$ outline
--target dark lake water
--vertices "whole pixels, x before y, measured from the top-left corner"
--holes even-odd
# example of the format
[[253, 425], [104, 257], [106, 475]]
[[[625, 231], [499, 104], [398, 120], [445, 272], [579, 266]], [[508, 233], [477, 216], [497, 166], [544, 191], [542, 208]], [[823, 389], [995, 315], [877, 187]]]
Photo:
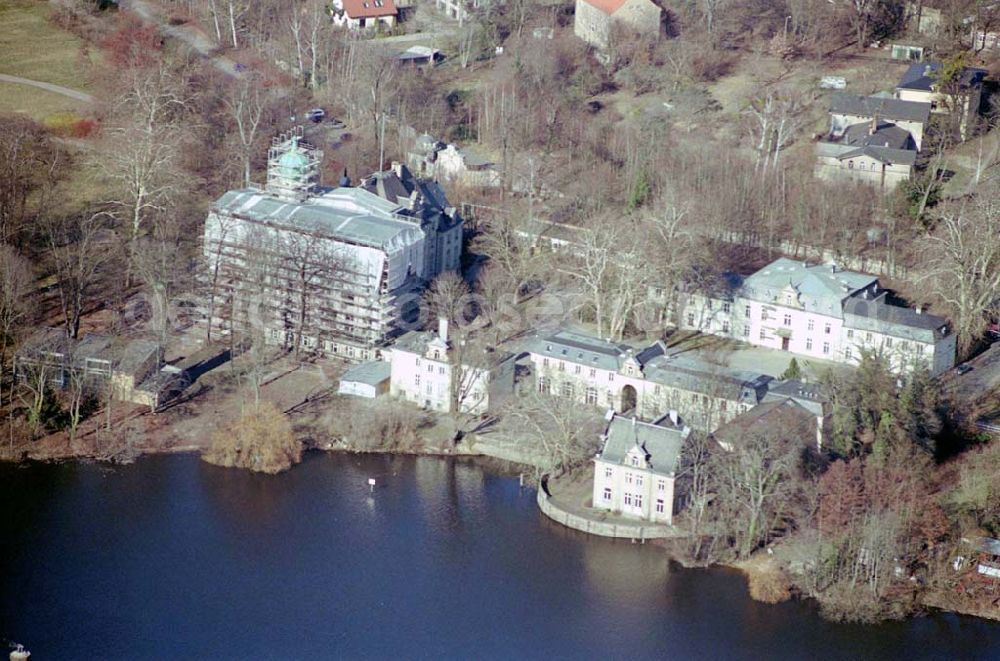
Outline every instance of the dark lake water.
[[[490, 474], [474, 464], [440, 459], [380, 456], [310, 455], [302, 465], [276, 478], [208, 466], [193, 456], [148, 457], [122, 468], [72, 464], [0, 468], [0, 642], [22, 641], [37, 659], [238, 658], [242, 659], [373, 658], [667, 658], [671, 659], [898, 658], [1000, 658], [1000, 625], [945, 614], [873, 627], [832, 624], [821, 620], [809, 604], [760, 605], [749, 600], [741, 577], [723, 570], [683, 570], [671, 565], [657, 548], [585, 537], [545, 520], [536, 510], [533, 490], [519, 488], [517, 480]], [[379, 481], [373, 497], [368, 494], [367, 477]]]

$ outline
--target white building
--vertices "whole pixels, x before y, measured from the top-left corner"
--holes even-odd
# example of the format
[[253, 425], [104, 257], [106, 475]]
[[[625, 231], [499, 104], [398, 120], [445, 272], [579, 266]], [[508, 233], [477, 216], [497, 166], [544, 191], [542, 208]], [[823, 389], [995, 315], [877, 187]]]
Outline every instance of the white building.
[[594, 474], [592, 506], [635, 518], [670, 525], [676, 509], [675, 494], [675, 481], [684, 443], [691, 431], [681, 424], [675, 412], [656, 423], [643, 422], [617, 415], [612, 417], [603, 436], [603, 449], [594, 460]]
[[863, 350], [883, 355], [892, 371], [903, 373], [925, 367], [935, 376], [955, 365], [956, 340], [946, 319], [889, 302], [891, 293], [881, 288], [876, 276], [839, 269], [835, 264], [817, 265], [781, 258], [748, 277], [730, 290], [709, 296], [690, 296], [681, 315], [682, 328], [738, 339], [754, 345], [778, 349], [807, 357], [849, 364], [859, 363]]
[[376, 359], [378, 349], [400, 333], [404, 316], [411, 315], [425, 284], [441, 270], [458, 264], [461, 225], [442, 224], [446, 237], [438, 236], [438, 225], [413, 212], [408, 202], [390, 201], [360, 188], [326, 188], [319, 186], [318, 173], [321, 154], [293, 135], [290, 139], [276, 139], [270, 152], [267, 187], [229, 191], [213, 204], [205, 224], [203, 249], [207, 264], [209, 322], [223, 333], [259, 331], [268, 341], [297, 349], [358, 361]]
[[347, 395], [368, 399], [374, 399], [388, 392], [389, 388], [391, 372], [390, 363], [383, 361], [370, 361], [352, 366], [344, 372], [340, 379], [338, 387], [338, 394]]
[[401, 337], [392, 347], [389, 358], [391, 367], [390, 394], [430, 410], [452, 413], [457, 410], [465, 414], [481, 415], [499, 406], [513, 393], [515, 362], [513, 354], [500, 354], [468, 345], [456, 346], [449, 340], [447, 319], [440, 319], [438, 333], [412, 332]]
[[707, 363], [685, 353], [672, 353], [660, 342], [638, 350], [623, 344], [614, 343], [570, 330], [561, 330], [535, 338], [527, 347], [535, 376], [535, 386], [539, 392], [602, 409], [613, 409], [620, 412], [634, 411], [640, 419], [653, 420], [672, 410], [677, 411], [691, 427], [701, 430], [710, 431], [759, 403], [766, 393], [771, 377], [745, 372]]
[[396, 24], [398, 12], [393, 0], [333, 0], [332, 18], [335, 25], [345, 27], [352, 30], [365, 30], [379, 27], [390, 28]]

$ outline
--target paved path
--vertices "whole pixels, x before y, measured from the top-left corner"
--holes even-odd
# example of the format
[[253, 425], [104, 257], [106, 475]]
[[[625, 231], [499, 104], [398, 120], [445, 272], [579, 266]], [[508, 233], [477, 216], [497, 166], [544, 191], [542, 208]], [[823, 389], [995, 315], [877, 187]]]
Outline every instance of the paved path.
[[121, 0], [119, 4], [121, 8], [131, 11], [146, 22], [155, 24], [164, 36], [182, 41], [200, 55], [210, 60], [215, 67], [229, 76], [238, 77], [242, 75], [235, 62], [229, 58], [216, 53], [218, 46], [208, 37], [199, 30], [192, 26], [184, 24], [180, 25], [171, 25], [168, 20], [160, 15], [151, 4], [141, 0]]
[[0, 82], [28, 85], [78, 100], [87, 103], [94, 103], [94, 97], [87, 93], [58, 85], [5, 74], [0, 74]]

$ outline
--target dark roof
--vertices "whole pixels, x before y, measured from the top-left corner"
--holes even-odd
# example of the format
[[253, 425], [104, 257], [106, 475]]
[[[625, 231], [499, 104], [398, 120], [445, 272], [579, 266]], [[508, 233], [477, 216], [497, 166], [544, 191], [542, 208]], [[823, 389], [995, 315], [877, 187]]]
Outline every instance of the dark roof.
[[830, 113], [869, 117], [877, 117], [892, 120], [915, 121], [923, 123], [928, 121], [931, 107], [929, 103], [907, 101], [885, 97], [852, 95], [840, 93], [833, 95], [830, 108]]
[[768, 392], [762, 402], [772, 402], [788, 400], [792, 400], [805, 409], [817, 416], [824, 415], [824, 406], [829, 400], [821, 386], [814, 383], [808, 383], [795, 379], [780, 381], [774, 381], [769, 384]]
[[[936, 76], [943, 66], [941, 62], [917, 62], [910, 65], [897, 85], [897, 89], [902, 89], [926, 91], [932, 91], [937, 81]], [[960, 83], [963, 88], [981, 84], [987, 72], [983, 69], [973, 68], [965, 68], [961, 74]]]
[[748, 435], [753, 434], [761, 434], [769, 437], [780, 436], [790, 440], [803, 441], [810, 445], [815, 444], [817, 423], [816, 415], [792, 399], [781, 399], [763, 403], [741, 414], [715, 431], [712, 436], [718, 442], [731, 448]]
[[847, 127], [841, 140], [845, 144], [857, 146], [872, 146], [902, 150], [911, 150], [916, 148], [910, 132], [890, 122], [876, 120], [876, 130], [872, 131], [871, 122], [856, 123]]
[[914, 150], [898, 149], [870, 145], [859, 147], [855, 149], [845, 151], [835, 156], [840, 160], [855, 158], [862, 156], [867, 156], [883, 163], [892, 164], [894, 163], [906, 165], [914, 165], [918, 153]]
[[870, 300], [857, 296], [845, 301], [844, 310], [845, 328], [866, 331], [870, 331], [923, 342], [934, 342], [937, 338], [946, 336], [948, 332], [948, 320], [941, 316], [919, 312], [911, 308], [887, 303], [884, 294]]

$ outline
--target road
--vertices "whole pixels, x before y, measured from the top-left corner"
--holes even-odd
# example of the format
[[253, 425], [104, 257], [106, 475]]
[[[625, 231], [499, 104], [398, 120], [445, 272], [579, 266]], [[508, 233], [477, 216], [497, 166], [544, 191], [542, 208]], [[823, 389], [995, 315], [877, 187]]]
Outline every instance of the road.
[[963, 375], [951, 370], [945, 377], [955, 400], [961, 407], [970, 409], [987, 398], [993, 392], [1000, 389], [1000, 342], [994, 344], [983, 353], [966, 363], [973, 368]]
[[0, 74], [0, 82], [28, 85], [51, 92], [75, 99], [87, 103], [94, 103], [94, 97], [87, 93], [58, 85], [5, 74]]
[[237, 63], [225, 56], [217, 54], [217, 45], [208, 37], [195, 27], [186, 24], [176, 25], [171, 25], [168, 20], [157, 12], [153, 5], [142, 0], [121, 0], [118, 5], [123, 9], [130, 11], [139, 17], [145, 22], [155, 24], [160, 32], [166, 37], [180, 40], [203, 57], [210, 60], [214, 67], [231, 77], [238, 77], [242, 75], [237, 67]]

